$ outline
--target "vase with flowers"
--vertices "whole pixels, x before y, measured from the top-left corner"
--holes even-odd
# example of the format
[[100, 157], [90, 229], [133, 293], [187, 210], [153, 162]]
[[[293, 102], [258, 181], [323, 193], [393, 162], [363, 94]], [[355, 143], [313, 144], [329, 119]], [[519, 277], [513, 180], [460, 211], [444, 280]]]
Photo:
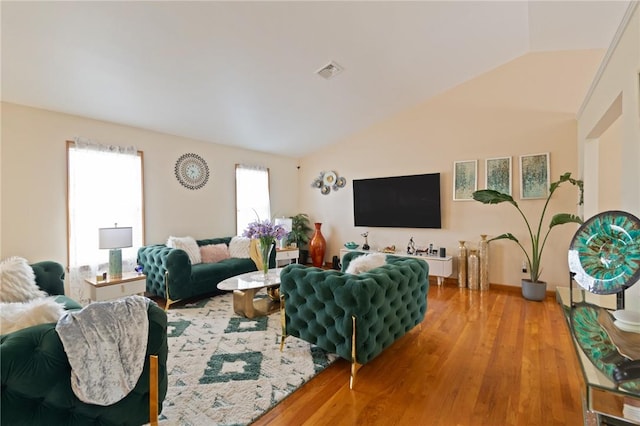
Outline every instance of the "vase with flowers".
[[268, 273], [270, 256], [276, 240], [280, 240], [288, 234], [285, 228], [280, 225], [275, 224], [270, 220], [266, 220], [262, 221], [258, 220], [250, 223], [242, 235], [249, 238], [258, 240], [258, 252], [260, 253], [261, 261], [261, 269], [265, 276], [266, 277]]

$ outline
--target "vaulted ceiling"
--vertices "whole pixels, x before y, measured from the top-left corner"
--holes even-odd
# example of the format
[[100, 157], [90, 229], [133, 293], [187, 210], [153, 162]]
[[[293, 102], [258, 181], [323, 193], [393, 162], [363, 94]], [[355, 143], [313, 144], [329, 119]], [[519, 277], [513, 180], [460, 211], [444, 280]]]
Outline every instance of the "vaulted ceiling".
[[[205, 141], [297, 157], [337, 141], [384, 118], [415, 105], [531, 51], [608, 48], [628, 5], [628, 1], [478, 1], [272, 2], [268, 1], [194, 2], [93, 2], [89, 1], [45, 2], [1, 1], [2, 70], [2, 101], [15, 103], [93, 118]], [[315, 72], [333, 60], [344, 70], [327, 81]]]

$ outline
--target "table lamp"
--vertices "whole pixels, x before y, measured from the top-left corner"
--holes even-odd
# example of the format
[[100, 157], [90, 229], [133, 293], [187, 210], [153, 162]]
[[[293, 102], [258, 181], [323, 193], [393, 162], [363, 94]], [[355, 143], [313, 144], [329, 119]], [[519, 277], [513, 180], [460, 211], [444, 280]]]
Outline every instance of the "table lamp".
[[287, 233], [287, 236], [283, 237], [279, 242], [280, 246], [281, 249], [285, 248], [286, 244], [286, 240], [288, 235], [292, 230], [292, 219], [283, 217], [281, 218], [276, 218], [275, 221], [275, 225], [279, 225], [283, 228], [284, 228]]
[[109, 270], [108, 274], [110, 279], [118, 279], [122, 277], [122, 259], [121, 248], [132, 247], [132, 227], [118, 227], [116, 223], [113, 228], [99, 228], [99, 249], [110, 249], [109, 256]]

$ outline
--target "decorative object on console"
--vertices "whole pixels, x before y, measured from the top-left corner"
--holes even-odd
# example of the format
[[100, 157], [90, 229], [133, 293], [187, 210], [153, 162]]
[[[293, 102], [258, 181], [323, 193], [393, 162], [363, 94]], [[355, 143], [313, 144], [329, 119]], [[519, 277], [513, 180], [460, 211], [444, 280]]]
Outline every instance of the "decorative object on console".
[[191, 153], [186, 153], [179, 157], [175, 165], [175, 174], [178, 181], [185, 187], [192, 190], [196, 190], [202, 188], [207, 183], [209, 176], [209, 169], [205, 160], [197, 154]]
[[470, 249], [468, 257], [468, 286], [470, 290], [479, 290], [479, 262], [478, 253], [476, 249]]
[[319, 189], [324, 196], [330, 193], [333, 188], [333, 191], [337, 191], [346, 185], [346, 179], [343, 177], [339, 177], [335, 171], [330, 171], [326, 172], [324, 171], [312, 182], [311, 186]]
[[368, 232], [365, 232], [360, 235], [363, 236], [365, 240], [363, 246], [362, 245], [363, 250], [369, 250], [370, 248], [369, 244], [368, 243]]
[[387, 246], [382, 249], [382, 251], [383, 253], [394, 254], [396, 253], [396, 249], [395, 245], [390, 245], [392, 246]]
[[467, 249], [465, 246], [465, 241], [460, 239], [457, 256], [458, 268], [458, 287], [463, 288], [467, 287]]
[[109, 278], [122, 278], [122, 257], [121, 248], [132, 247], [132, 227], [122, 227], [118, 228], [116, 223], [113, 228], [99, 228], [99, 249], [109, 249]]
[[480, 290], [489, 290], [489, 245], [486, 234], [482, 234], [481, 239], [478, 244], [478, 253], [480, 266], [479, 267], [479, 284]]
[[[473, 193], [473, 199], [484, 204], [496, 204], [507, 202], [516, 208], [525, 222], [531, 242], [531, 256], [515, 236], [511, 233], [504, 233], [488, 241], [507, 239], [516, 242], [526, 256], [530, 279], [522, 279], [523, 298], [539, 301], [546, 297], [546, 282], [540, 280], [541, 269], [541, 258], [546, 241], [550, 231], [556, 226], [568, 223], [575, 223], [582, 224], [582, 219], [578, 216], [566, 213], [560, 213], [553, 215], [545, 234], [541, 236], [543, 222], [549, 202], [553, 194], [562, 183], [568, 182], [579, 188], [579, 204], [583, 204], [583, 181], [572, 178], [571, 173], [567, 172], [560, 176], [559, 180], [553, 182], [549, 187], [549, 192], [538, 222], [538, 226], [534, 233], [526, 216], [512, 196], [492, 190], [480, 190]], [[543, 287], [539, 292], [529, 292], [529, 283], [533, 286]]]
[[321, 227], [322, 223], [315, 222], [314, 227], [315, 225], [315, 230], [310, 242], [310, 247], [309, 254], [311, 258], [313, 266], [318, 267], [323, 266], [326, 247], [326, 241], [321, 231]]
[[576, 232], [570, 244], [568, 255], [569, 270], [574, 274], [575, 281], [584, 289], [594, 294], [613, 294], [624, 290], [634, 284], [640, 277], [640, 219], [630, 213], [615, 210], [602, 212], [585, 221]]
[[453, 186], [453, 201], [472, 200], [472, 193], [477, 190], [477, 160], [468, 160], [464, 161], [454, 161]]
[[352, 241], [344, 244], [344, 246], [348, 249], [352, 250], [358, 248], [359, 246], [360, 245]]
[[276, 240], [280, 240], [284, 238], [287, 232], [281, 225], [275, 224], [269, 220], [265, 220], [263, 221], [257, 221], [250, 223], [245, 231], [244, 230], [243, 236], [251, 239], [257, 239], [259, 243], [259, 247], [258, 248], [260, 256], [260, 268], [266, 277], [268, 273], [270, 256]]
[[413, 237], [410, 237], [409, 244], [408, 242], [407, 249], [407, 254], [411, 255], [415, 255], [416, 253], [415, 243], [414, 242]]

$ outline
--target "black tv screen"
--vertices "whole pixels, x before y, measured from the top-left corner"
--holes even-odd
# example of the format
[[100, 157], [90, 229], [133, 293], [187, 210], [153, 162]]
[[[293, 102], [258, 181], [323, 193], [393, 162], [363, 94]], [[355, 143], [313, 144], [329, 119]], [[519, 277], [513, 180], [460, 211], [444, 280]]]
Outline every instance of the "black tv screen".
[[354, 226], [385, 227], [412, 228], [441, 228], [440, 193], [440, 173], [353, 180]]

